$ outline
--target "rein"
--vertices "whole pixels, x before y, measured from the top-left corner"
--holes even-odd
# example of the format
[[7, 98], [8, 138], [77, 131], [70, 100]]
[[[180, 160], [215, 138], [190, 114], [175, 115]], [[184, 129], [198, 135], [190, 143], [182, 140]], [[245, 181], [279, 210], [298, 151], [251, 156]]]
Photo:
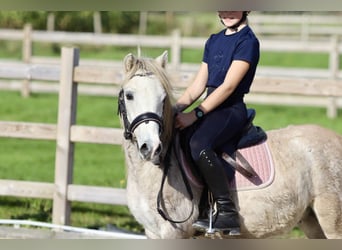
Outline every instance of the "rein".
[[[157, 202], [157, 209], [158, 213], [162, 216], [162, 218], [172, 223], [183, 223], [190, 219], [192, 215], [194, 210], [194, 205], [192, 201], [192, 208], [190, 213], [188, 217], [182, 220], [174, 220], [165, 214], [161, 207], [161, 202], [163, 195], [162, 196], [164, 184], [171, 164], [164, 164], [164, 168], [162, 180], [160, 189], [158, 193]], [[188, 193], [190, 197], [190, 200], [193, 200], [193, 194], [190, 185], [183, 168], [181, 167], [179, 162], [178, 159], [177, 159], [181, 174]], [[171, 146], [170, 146], [166, 155], [168, 156], [166, 160], [171, 161], [170, 158], [172, 146], [176, 148], [176, 144], [171, 142]]]

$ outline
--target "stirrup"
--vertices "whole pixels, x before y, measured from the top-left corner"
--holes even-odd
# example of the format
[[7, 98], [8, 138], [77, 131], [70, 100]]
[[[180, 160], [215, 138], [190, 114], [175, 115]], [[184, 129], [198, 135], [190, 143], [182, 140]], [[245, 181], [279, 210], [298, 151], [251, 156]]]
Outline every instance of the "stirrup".
[[211, 192], [208, 193], [209, 213], [208, 212], [209, 221], [208, 228], [205, 233], [205, 237], [215, 238], [215, 236], [219, 238], [223, 238], [225, 236], [237, 236], [241, 235], [240, 231], [240, 227], [227, 228], [223, 229], [214, 228], [213, 225], [213, 215], [218, 212], [215, 208], [214, 210], [214, 204], [215, 204], [213, 196]]
[[208, 234], [211, 234], [215, 232], [215, 230], [213, 228], [213, 215], [214, 211], [213, 207], [214, 205], [214, 201], [212, 193], [210, 192], [208, 195], [209, 206], [209, 210], [208, 214], [209, 218], [209, 223], [208, 228], [206, 232], [206, 236]]

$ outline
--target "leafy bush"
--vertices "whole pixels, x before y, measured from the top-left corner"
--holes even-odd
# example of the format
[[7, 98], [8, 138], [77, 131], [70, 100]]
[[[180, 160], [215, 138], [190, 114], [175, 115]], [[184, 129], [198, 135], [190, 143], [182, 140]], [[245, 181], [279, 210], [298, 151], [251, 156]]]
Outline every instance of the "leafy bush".
[[0, 27], [2, 28], [15, 29], [21, 29], [25, 24], [26, 23], [31, 23], [34, 29], [46, 29], [47, 16], [47, 12], [43, 11], [32, 11], [28, 12], [20, 11], [0, 11]]
[[[17, 29], [21, 29], [27, 23], [31, 23], [33, 28], [37, 30], [46, 30], [49, 12], [45, 11], [0, 11], [0, 28]], [[55, 17], [55, 30], [81, 32], [93, 32], [94, 30], [93, 17], [94, 11], [58, 11], [53, 13]], [[139, 12], [113, 12], [103, 11], [101, 15], [102, 28], [103, 32], [112, 33], [133, 33], [137, 31], [139, 26]]]

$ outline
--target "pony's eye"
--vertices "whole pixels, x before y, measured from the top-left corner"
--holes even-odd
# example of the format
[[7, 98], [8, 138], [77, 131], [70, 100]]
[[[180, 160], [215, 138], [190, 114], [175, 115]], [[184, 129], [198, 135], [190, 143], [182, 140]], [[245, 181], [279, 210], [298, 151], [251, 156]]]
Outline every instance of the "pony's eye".
[[127, 94], [126, 92], [126, 96], [125, 94], [127, 100], [133, 100], [134, 98], [133, 94], [129, 92]]

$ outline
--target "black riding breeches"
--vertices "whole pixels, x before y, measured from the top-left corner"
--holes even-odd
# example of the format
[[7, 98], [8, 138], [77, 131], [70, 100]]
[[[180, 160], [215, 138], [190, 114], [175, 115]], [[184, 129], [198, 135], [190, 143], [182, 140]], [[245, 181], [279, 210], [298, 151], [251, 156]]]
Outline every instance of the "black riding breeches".
[[[218, 154], [225, 152], [232, 156], [236, 149], [236, 145], [242, 130], [247, 120], [247, 113], [245, 104], [242, 101], [226, 107], [220, 107], [212, 111], [207, 114], [184, 131], [181, 133], [185, 136], [186, 144], [194, 162], [198, 161], [200, 154], [203, 150], [213, 150]], [[235, 173], [231, 166], [220, 157], [220, 159], [224, 165], [229, 179], [233, 178]]]

